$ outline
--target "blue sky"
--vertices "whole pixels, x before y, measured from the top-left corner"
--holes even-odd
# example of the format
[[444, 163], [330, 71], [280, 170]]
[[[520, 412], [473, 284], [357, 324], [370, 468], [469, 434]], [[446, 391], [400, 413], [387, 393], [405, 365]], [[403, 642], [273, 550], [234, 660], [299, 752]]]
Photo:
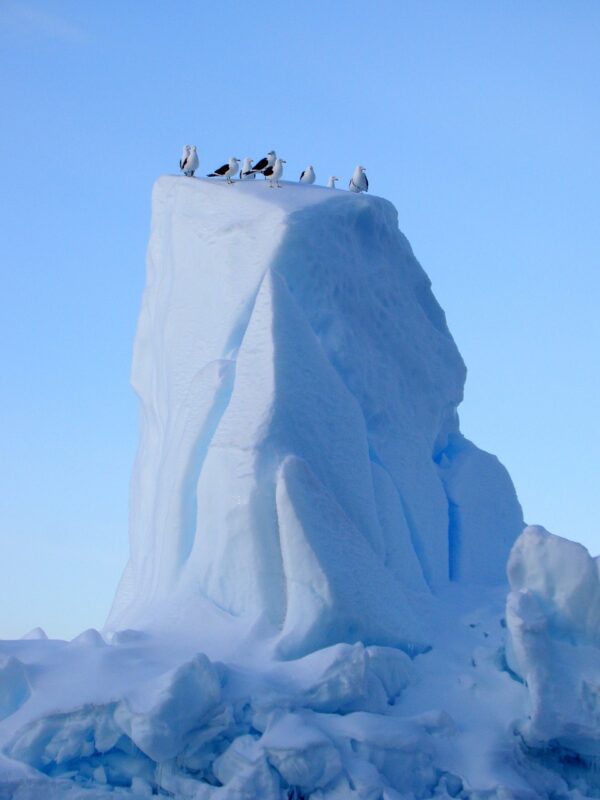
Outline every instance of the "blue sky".
[[103, 623], [127, 552], [127, 492], [137, 438], [137, 403], [128, 384], [132, 342], [143, 284], [151, 185], [158, 174], [175, 171], [183, 142], [196, 142], [205, 173], [232, 155], [257, 157], [273, 147], [287, 160], [288, 178], [314, 163], [319, 183], [332, 173], [347, 179], [356, 162], [367, 166], [372, 192], [388, 198], [398, 207], [400, 225], [429, 276], [469, 370], [461, 421], [466, 435], [501, 458], [513, 477], [527, 519], [600, 552], [600, 528], [597, 518], [599, 430], [600, 148], [600, 6], [597, 2], [400, 0], [305, 2], [105, 2], [5, 0], [0, 4], [0, 157], [2, 168], [0, 342], [3, 376], [0, 409], [3, 444], [0, 466], [0, 637], [18, 636], [37, 624], [63, 637]]

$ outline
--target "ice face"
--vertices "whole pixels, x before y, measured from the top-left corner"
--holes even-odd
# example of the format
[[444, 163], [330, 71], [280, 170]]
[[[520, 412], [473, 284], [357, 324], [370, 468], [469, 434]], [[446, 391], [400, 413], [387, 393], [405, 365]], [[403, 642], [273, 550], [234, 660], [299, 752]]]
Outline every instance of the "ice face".
[[427, 625], [416, 626], [411, 592], [426, 593], [452, 579], [501, 582], [509, 547], [523, 525], [511, 481], [497, 461], [460, 437], [456, 409], [462, 397], [465, 369], [425, 275], [398, 229], [395, 209], [383, 199], [288, 184], [277, 194], [258, 181], [227, 186], [162, 177], [155, 186], [147, 282], [136, 336], [132, 380], [142, 405], [140, 444], [131, 493], [131, 556], [113, 607], [108, 629], [200, 622], [204, 602], [236, 618], [261, 621], [280, 636], [279, 653], [295, 656], [340, 641], [392, 644], [416, 650], [427, 644]]
[[529, 690], [530, 708], [529, 719], [520, 726], [525, 744], [542, 759], [566, 771], [569, 763], [595, 769], [600, 757], [600, 594], [599, 559], [591, 557], [582, 545], [551, 534], [542, 527], [529, 526], [512, 548], [508, 569], [511, 586], [507, 607], [507, 620], [512, 639], [515, 667], [526, 682]]
[[26, 701], [30, 694], [30, 686], [25, 667], [20, 660], [12, 656], [0, 658], [0, 720], [12, 714]]

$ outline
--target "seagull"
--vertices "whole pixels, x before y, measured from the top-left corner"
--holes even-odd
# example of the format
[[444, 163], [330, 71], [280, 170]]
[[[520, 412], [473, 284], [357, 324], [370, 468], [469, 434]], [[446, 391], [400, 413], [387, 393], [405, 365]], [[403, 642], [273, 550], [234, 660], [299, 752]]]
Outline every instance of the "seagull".
[[240, 180], [244, 180], [255, 179], [256, 175], [252, 171], [252, 167], [253, 159], [249, 158], [245, 158], [241, 171], [240, 176]]
[[186, 162], [189, 157], [190, 149], [190, 145], [184, 145], [181, 158], [180, 157], [179, 165], [181, 170], [184, 171]]
[[240, 159], [233, 157], [231, 157], [228, 162], [217, 169], [212, 173], [208, 174], [207, 177], [225, 177], [228, 183], [232, 183], [231, 178], [236, 176], [239, 171], [239, 165]]
[[368, 191], [368, 181], [367, 177], [364, 173], [366, 168], [359, 165], [355, 169], [349, 184], [349, 190], [356, 193], [359, 193]]
[[264, 174], [265, 168], [272, 167], [275, 162], [276, 158], [276, 152], [273, 150], [267, 154], [267, 156], [259, 160], [257, 164], [250, 170], [251, 174], [260, 173]]
[[279, 180], [283, 172], [283, 164], [287, 163], [286, 161], [279, 158], [277, 158], [272, 166], [267, 166], [263, 171], [264, 176], [270, 180], [270, 188], [274, 188], [275, 184], [279, 189], [281, 186]]
[[199, 167], [199, 162], [196, 150], [196, 146], [193, 145], [185, 147], [190, 149], [186, 157], [181, 159], [180, 166], [185, 175], [193, 178], [195, 170]]
[[339, 178], [335, 176], [330, 176], [327, 182], [327, 188], [335, 189], [336, 188], [335, 184], [339, 179]]
[[316, 176], [312, 165], [309, 165], [301, 174], [299, 180], [300, 183], [309, 184], [314, 184]]

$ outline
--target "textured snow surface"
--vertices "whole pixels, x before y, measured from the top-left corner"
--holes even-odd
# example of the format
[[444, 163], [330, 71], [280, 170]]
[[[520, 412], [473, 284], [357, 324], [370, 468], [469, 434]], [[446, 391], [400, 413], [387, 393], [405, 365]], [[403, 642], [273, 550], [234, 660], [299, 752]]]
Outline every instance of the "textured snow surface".
[[[71, 642], [48, 640], [39, 629], [18, 641], [0, 642], [0, 800], [174, 797], [192, 800], [399, 800], [460, 797], [464, 800], [598, 797], [599, 565], [579, 546], [534, 527], [525, 530], [511, 480], [497, 460], [461, 436], [456, 409], [462, 397], [465, 369], [428, 281], [398, 227], [395, 209], [380, 198], [288, 184], [278, 191], [262, 181], [237, 183], [165, 177], [156, 183], [146, 285], [135, 344], [132, 382], [141, 402], [141, 434], [131, 493], [131, 553], [105, 631], [86, 630]], [[506, 610], [505, 572], [508, 555], [511, 590]]]

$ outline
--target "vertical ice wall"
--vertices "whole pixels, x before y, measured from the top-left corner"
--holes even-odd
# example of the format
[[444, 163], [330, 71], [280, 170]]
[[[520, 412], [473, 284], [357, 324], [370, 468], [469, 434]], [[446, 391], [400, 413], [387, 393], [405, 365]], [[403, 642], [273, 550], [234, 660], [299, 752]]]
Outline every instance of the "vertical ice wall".
[[159, 623], [164, 610], [176, 606], [188, 622], [207, 601], [228, 614], [262, 620], [279, 633], [281, 653], [295, 654], [343, 639], [416, 646], [424, 631], [415, 614], [414, 595], [444, 584], [448, 579], [502, 581], [509, 547], [522, 528], [521, 512], [509, 477], [499, 463], [460, 436], [456, 409], [461, 399], [466, 371], [426, 277], [398, 228], [395, 208], [382, 199], [295, 185], [272, 191], [264, 182], [225, 183], [164, 177], [155, 184], [147, 280], [135, 344], [132, 382], [141, 402], [141, 437], [131, 490], [131, 556], [116, 597], [108, 627], [140, 627]]

